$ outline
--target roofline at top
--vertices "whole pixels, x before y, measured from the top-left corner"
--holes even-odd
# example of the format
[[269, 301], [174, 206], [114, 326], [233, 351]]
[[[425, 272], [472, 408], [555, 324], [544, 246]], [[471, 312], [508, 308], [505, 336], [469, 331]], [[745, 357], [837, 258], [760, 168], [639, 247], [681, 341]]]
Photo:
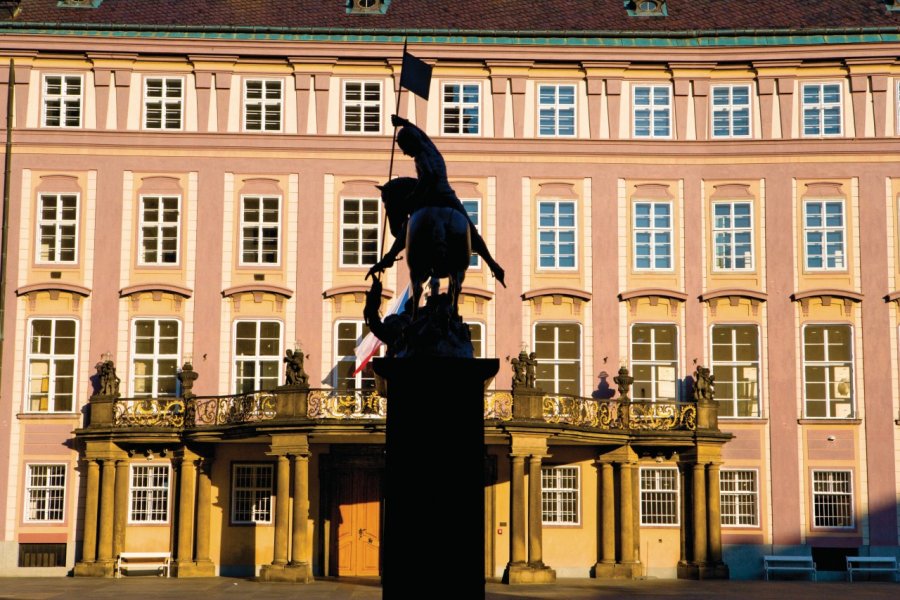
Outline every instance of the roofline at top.
[[582, 46], [744, 46], [900, 42], [900, 26], [796, 29], [703, 29], [678, 31], [574, 30], [562, 31], [540, 30], [533, 31], [442, 29], [404, 29], [382, 28], [356, 29], [333, 27], [301, 27], [222, 25], [162, 25], [94, 23], [0, 22], [0, 33], [28, 33], [40, 35], [96, 35], [108, 37], [110, 33], [124, 37], [149, 37], [213, 39], [272, 39], [309, 41], [371, 42], [454, 43], [563, 45]]

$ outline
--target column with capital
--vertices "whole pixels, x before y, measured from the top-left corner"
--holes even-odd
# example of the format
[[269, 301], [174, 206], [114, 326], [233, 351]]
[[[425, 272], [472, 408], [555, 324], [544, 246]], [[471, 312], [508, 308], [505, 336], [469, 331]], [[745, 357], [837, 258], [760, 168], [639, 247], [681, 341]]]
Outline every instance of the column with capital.
[[599, 562], [594, 565], [594, 578], [610, 578], [618, 576], [616, 564], [616, 515], [614, 471], [612, 462], [607, 460], [600, 463], [600, 501], [599, 505], [600, 513], [598, 520], [600, 524], [600, 546], [601, 554]]
[[128, 492], [129, 460], [116, 460], [115, 467], [114, 514], [113, 541], [113, 548], [112, 555], [115, 559], [125, 548], [125, 531], [127, 522], [128, 502]]
[[290, 463], [287, 455], [277, 455], [276, 488], [275, 523], [274, 540], [273, 565], [286, 565], [288, 553], [289, 493], [290, 487], [289, 479], [290, 471]]
[[195, 499], [196, 469], [196, 455], [185, 449], [182, 455], [179, 467], [179, 499], [177, 519], [177, 534], [176, 559], [174, 563], [174, 572], [177, 577], [189, 577], [194, 575], [193, 570], [194, 503]]
[[635, 467], [633, 463], [629, 461], [619, 462], [620, 493], [619, 504], [619, 515], [620, 529], [619, 533], [620, 557], [620, 563], [625, 570], [630, 569], [634, 570], [638, 562], [635, 555], [635, 536], [634, 491], [633, 479]]
[[195, 560], [191, 570], [193, 576], [202, 577], [215, 577], [215, 566], [211, 560], [210, 553], [211, 491], [211, 478], [212, 462], [208, 456], [199, 460], [197, 472], [197, 479], [196, 524], [195, 531], [196, 549]]
[[713, 462], [707, 465], [707, 528], [709, 543], [709, 562], [713, 577], [723, 579], [729, 578], [729, 567], [723, 562], [721, 531], [720, 462]]
[[106, 563], [111, 566], [113, 562], [113, 538], [115, 482], [115, 461], [111, 459], [103, 459], [102, 464], [100, 506], [99, 540], [97, 561], [102, 563]]
[[81, 561], [76, 564], [74, 571], [75, 576], [96, 576], [93, 568], [96, 560], [97, 540], [97, 525], [99, 501], [100, 475], [99, 463], [94, 459], [86, 459], [87, 478], [85, 508], [83, 526], [82, 551]]
[[[272, 564], [262, 565], [259, 576], [262, 581], [279, 581], [297, 583], [309, 583], [313, 581], [311, 558], [311, 542], [309, 532], [309, 459], [310, 455], [306, 439], [299, 439], [295, 436], [290, 438], [286, 446], [280, 446], [271, 452], [277, 456], [274, 549]], [[291, 478], [291, 463], [293, 463], [293, 478]]]
[[705, 566], [707, 559], [707, 519], [706, 508], [707, 504], [706, 491], [706, 480], [705, 465], [701, 463], [695, 463], [692, 470], [693, 506], [693, 562], [699, 567]]
[[510, 559], [504, 579], [507, 578], [510, 568], [514, 565], [524, 565], [526, 561], [526, 512], [524, 455], [513, 454], [509, 456], [511, 461], [510, 494]]

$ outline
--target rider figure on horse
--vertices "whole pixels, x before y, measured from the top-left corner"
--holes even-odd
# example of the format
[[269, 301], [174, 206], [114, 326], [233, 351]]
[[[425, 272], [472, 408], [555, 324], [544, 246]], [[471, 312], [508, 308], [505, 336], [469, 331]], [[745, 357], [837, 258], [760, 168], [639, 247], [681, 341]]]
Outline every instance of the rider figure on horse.
[[381, 260], [369, 270], [367, 277], [383, 271], [394, 263], [406, 244], [406, 221], [410, 213], [423, 206], [450, 207], [465, 215], [469, 223], [472, 250], [483, 258], [498, 281], [505, 287], [504, 271], [491, 255], [486, 245], [448, 181], [446, 165], [442, 156], [425, 132], [407, 120], [397, 115], [392, 115], [392, 125], [402, 127], [397, 136], [397, 142], [404, 154], [414, 158], [417, 174], [417, 182], [407, 202], [403, 203], [409, 210], [395, 208], [393, 212], [397, 213], [401, 210], [407, 214], [391, 214], [391, 207], [387, 209], [392, 233], [396, 238], [394, 244]]

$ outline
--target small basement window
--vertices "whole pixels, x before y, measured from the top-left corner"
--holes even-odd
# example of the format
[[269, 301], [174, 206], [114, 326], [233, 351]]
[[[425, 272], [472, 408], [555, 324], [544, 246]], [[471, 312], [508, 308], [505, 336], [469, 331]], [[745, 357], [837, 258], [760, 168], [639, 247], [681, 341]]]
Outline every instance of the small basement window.
[[390, 0], [347, 0], [347, 14], [385, 14], [390, 4]]
[[663, 17], [668, 15], [667, 11], [666, 0], [625, 0], [624, 3], [625, 8], [629, 15], [635, 17]]
[[66, 564], [66, 543], [19, 543], [19, 549], [18, 566], [23, 568], [30, 567], [64, 567]]

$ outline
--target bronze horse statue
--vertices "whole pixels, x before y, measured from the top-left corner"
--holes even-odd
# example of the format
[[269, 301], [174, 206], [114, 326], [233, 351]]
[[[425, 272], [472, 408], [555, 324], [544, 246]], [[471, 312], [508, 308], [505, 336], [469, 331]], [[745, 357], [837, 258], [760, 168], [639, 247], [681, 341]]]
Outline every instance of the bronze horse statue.
[[382, 260], [369, 271], [369, 276], [381, 271], [393, 264], [405, 246], [412, 290], [413, 319], [417, 311], [425, 282], [430, 280], [433, 297], [437, 297], [438, 279], [448, 278], [448, 293], [454, 315], [458, 314], [457, 303], [472, 251], [470, 232], [470, 222], [466, 214], [449, 206], [414, 206], [412, 193], [417, 184], [417, 180], [409, 177], [399, 177], [391, 180], [379, 187], [392, 234], [396, 239], [392, 247]]

